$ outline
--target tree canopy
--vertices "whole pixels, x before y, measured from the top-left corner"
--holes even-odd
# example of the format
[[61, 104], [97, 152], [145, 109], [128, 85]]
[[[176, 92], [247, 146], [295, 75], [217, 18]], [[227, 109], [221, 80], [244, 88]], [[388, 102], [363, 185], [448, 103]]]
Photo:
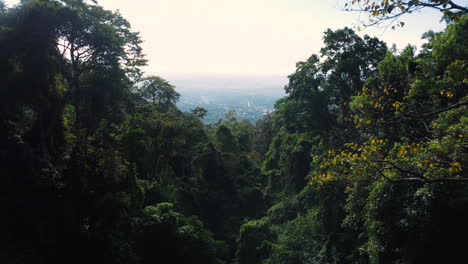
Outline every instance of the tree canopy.
[[176, 105], [180, 97], [175, 87], [161, 77], [144, 75], [145, 60], [139, 35], [119, 13], [105, 10], [93, 1], [67, 0], [30, 0], [8, 9], [0, 0], [0, 176], [0, 203], [1, 263], [213, 263], [267, 264], [292, 263], [461, 263], [468, 257], [463, 242], [468, 236], [468, 151], [468, 67], [468, 19], [465, 8], [450, 1], [352, 1], [382, 20], [427, 7], [445, 11], [449, 23], [444, 31], [424, 33], [425, 44], [418, 50], [413, 46], [398, 50], [373, 37], [359, 35], [350, 28], [325, 31], [321, 51], [298, 63], [285, 88], [286, 96], [277, 101], [274, 112], [255, 123], [240, 119], [233, 109], [213, 124], [202, 123], [207, 110], [199, 106], [188, 112], [181, 112]]
[[139, 89], [139, 94], [144, 98], [151, 101], [155, 105], [161, 108], [162, 110], [167, 111], [169, 107], [174, 106], [179, 99], [181, 95], [175, 91], [175, 87], [165, 80], [160, 77], [156, 76], [148, 76], [150, 77], [145, 77], [142, 85]]

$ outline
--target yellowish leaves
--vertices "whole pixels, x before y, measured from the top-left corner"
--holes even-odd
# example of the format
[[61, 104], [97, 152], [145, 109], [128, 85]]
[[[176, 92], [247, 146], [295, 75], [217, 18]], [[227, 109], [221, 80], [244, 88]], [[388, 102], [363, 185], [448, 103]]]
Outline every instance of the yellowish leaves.
[[441, 92], [440, 90], [440, 95], [444, 96], [444, 95], [448, 98], [450, 99], [451, 98], [454, 96], [454, 93], [450, 91], [446, 91], [442, 90]]
[[312, 178], [312, 179], [309, 183], [309, 185], [314, 184], [319, 188], [325, 184], [331, 182], [335, 180], [330, 171], [329, 171], [322, 173]]
[[320, 172], [315, 175], [310, 182], [320, 186], [328, 182], [339, 180], [351, 181], [354, 172], [364, 169], [369, 166], [378, 166], [374, 160], [383, 158], [379, 153], [382, 146], [383, 146], [389, 141], [386, 139], [373, 138], [363, 145], [359, 145], [355, 143], [346, 143], [344, 149], [340, 150], [328, 150], [324, 157], [319, 160], [314, 158], [314, 161], [319, 163]]
[[387, 139], [383, 140], [384, 139], [378, 139], [374, 138], [369, 142], [373, 145], [379, 144], [382, 145], [387, 142], [389, 141]]
[[373, 102], [370, 102], [371, 105], [375, 108], [379, 108], [380, 107], [380, 103], [377, 101]]
[[384, 87], [384, 90], [383, 90], [386, 95], [389, 95], [390, 94], [388, 89], [386, 88], [388, 87]]
[[455, 60], [449, 64], [451, 65], [449, 66], [454, 67], [459, 67], [463, 68], [467, 66], [466, 65], [465, 61], [461, 60]]
[[351, 121], [354, 120], [354, 115], [350, 115], [348, 117], [347, 115], [344, 119], [347, 121]]
[[400, 102], [396, 101], [397, 102], [392, 103], [392, 107], [394, 107], [397, 111], [401, 109], [402, 105]]
[[403, 147], [400, 147], [399, 154], [399, 156], [403, 156], [407, 154], [407, 150], [405, 146], [401, 146]]
[[413, 158], [414, 154], [420, 152], [422, 147], [421, 143], [412, 143], [409, 145], [404, 145], [400, 146], [398, 151], [397, 153], [397, 157], [401, 160], [407, 162], [411, 160]]
[[450, 173], [457, 173], [461, 171], [462, 169], [462, 165], [458, 162], [453, 162], [448, 170], [449, 170]]

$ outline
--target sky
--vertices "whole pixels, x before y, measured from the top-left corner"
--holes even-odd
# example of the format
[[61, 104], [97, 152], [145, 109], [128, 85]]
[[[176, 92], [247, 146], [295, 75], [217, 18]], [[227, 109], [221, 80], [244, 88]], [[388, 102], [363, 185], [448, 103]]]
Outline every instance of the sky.
[[[142, 45], [149, 61], [145, 71], [156, 75], [199, 74], [270, 75], [279, 75], [286, 76], [295, 71], [296, 62], [306, 60], [311, 54], [318, 53], [323, 44], [322, 39], [323, 33], [327, 28], [338, 29], [347, 26], [351, 27], [359, 22], [359, 13], [341, 11], [344, 0], [130, 0], [98, 0], [105, 9], [115, 10], [119, 9], [122, 14], [131, 24], [134, 31], [139, 31], [144, 41]], [[386, 41], [389, 46], [394, 43], [401, 49], [409, 43], [417, 46], [424, 42], [420, 40], [421, 34], [430, 29], [438, 31], [445, 27], [440, 21], [440, 12], [425, 10], [425, 12], [413, 14], [404, 18], [406, 25], [398, 30], [372, 28], [361, 31], [360, 35], [368, 34]], [[6, 4], [14, 4], [20, 1], [6, 0]]]

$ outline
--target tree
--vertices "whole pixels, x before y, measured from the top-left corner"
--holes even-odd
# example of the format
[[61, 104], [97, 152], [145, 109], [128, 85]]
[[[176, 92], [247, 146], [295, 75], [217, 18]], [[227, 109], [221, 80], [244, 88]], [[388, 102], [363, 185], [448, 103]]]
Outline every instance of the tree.
[[277, 110], [273, 115], [278, 122], [291, 132], [319, 131], [323, 132], [338, 126], [344, 127], [345, 119], [349, 114], [349, 108], [348, 104], [352, 96], [361, 89], [365, 79], [375, 74], [377, 63], [384, 57], [387, 50], [386, 44], [376, 38], [372, 38], [366, 35], [362, 39], [351, 29], [345, 28], [334, 31], [328, 29], [324, 35], [324, 41], [325, 47], [321, 49], [321, 56], [313, 55], [306, 61], [297, 63], [295, 72], [289, 76], [289, 82], [285, 89], [288, 96], [278, 101], [275, 106]]
[[217, 128], [216, 133], [216, 143], [217, 147], [220, 152], [232, 152], [234, 153], [239, 151], [239, 148], [238, 143], [236, 139], [232, 134], [230, 129], [223, 124]]
[[58, 28], [59, 36], [57, 40], [57, 50], [62, 54], [69, 65], [69, 71], [67, 77], [72, 87], [78, 87], [82, 75], [91, 72], [98, 70], [103, 70], [110, 67], [119, 67], [129, 80], [134, 82], [138, 81], [141, 75], [140, 67], [146, 64], [140, 45], [142, 41], [141, 40], [138, 32], [132, 32], [130, 28], [130, 23], [121, 16], [119, 12], [114, 12], [105, 10], [100, 6], [92, 4], [85, 4], [84, 1], [67, 0], [64, 7], [59, 15], [64, 19]]
[[0, 12], [5, 12], [7, 8], [3, 0], [0, 0]]
[[[199, 107], [192, 113], [183, 113], [174, 106], [180, 96], [168, 82], [153, 75], [144, 81], [139, 94], [132, 92], [141, 72], [139, 68], [144, 63], [137, 33], [130, 31], [130, 25], [117, 13], [104, 10], [93, 1], [69, 0], [30, 0], [12, 8], [0, 10], [0, 155], [0, 174], [4, 176], [0, 189], [0, 208], [10, 213], [0, 219], [0, 232], [4, 236], [0, 248], [0, 263], [100, 263], [150, 263], [164, 261], [167, 256], [174, 262], [221, 263], [234, 254], [239, 227], [244, 218], [258, 216], [263, 205], [259, 169], [247, 153], [251, 147], [249, 136], [251, 126], [249, 122], [228, 118], [225, 125], [213, 130], [214, 138], [209, 138], [201, 119], [207, 111]], [[197, 214], [205, 221], [210, 231], [195, 217], [184, 217]], [[215, 149], [211, 141], [217, 141], [223, 153]], [[219, 238], [228, 241], [229, 250], [225, 245]]]
[[285, 86], [285, 90], [288, 95], [287, 97], [276, 102], [275, 106], [276, 110], [273, 114], [273, 118], [280, 124], [290, 131], [302, 132], [311, 128], [330, 127], [330, 116], [328, 112], [327, 106], [329, 102], [327, 97], [320, 86], [324, 79], [324, 77], [320, 70], [320, 64], [318, 55], [312, 55], [307, 61], [296, 63], [296, 71], [289, 76], [289, 84]]
[[202, 118], [206, 117], [208, 111], [205, 108], [201, 107], [197, 107], [191, 110], [191, 112], [192, 114], [201, 119], [204, 119]]
[[160, 77], [156, 76], [149, 76], [144, 79], [142, 87], [139, 90], [140, 95], [144, 98], [151, 101], [153, 105], [157, 105], [162, 111], [166, 112], [170, 107], [175, 105], [180, 98], [180, 94], [175, 91], [175, 87], [165, 80]]
[[[463, 248], [456, 242], [468, 234], [464, 224], [468, 216], [463, 210], [467, 206], [466, 195], [468, 179], [466, 174], [467, 164], [466, 146], [467, 134], [467, 102], [466, 79], [468, 75], [465, 66], [467, 62], [466, 39], [468, 24], [467, 16], [463, 16], [456, 22], [450, 24], [444, 32], [434, 35], [421, 53], [416, 55], [411, 45], [399, 53], [390, 53], [378, 64], [378, 75], [367, 79], [362, 90], [355, 95], [350, 103], [351, 117], [359, 137], [314, 156], [311, 183], [319, 190], [341, 185], [345, 185], [344, 191], [347, 197], [344, 204], [345, 211], [344, 226], [366, 235], [361, 242], [372, 263], [389, 262], [455, 262], [466, 257]], [[434, 253], [428, 253], [427, 248], [432, 248]]]
[[[19, 262], [28, 263], [32, 258], [39, 262], [58, 263], [66, 258], [72, 263], [99, 261], [103, 259], [115, 259], [131, 255], [131, 249], [123, 252], [128, 243], [118, 238], [126, 232], [124, 227], [130, 207], [136, 207], [136, 176], [130, 165], [124, 161], [118, 147], [119, 143], [117, 122], [123, 115], [124, 99], [128, 93], [133, 76], [144, 61], [140, 59], [138, 35], [129, 31], [130, 25], [119, 15], [83, 1], [37, 1], [28, 1], [0, 13], [0, 40], [1, 76], [1, 148], [9, 154], [1, 156], [2, 175], [7, 175], [2, 189], [1, 206], [11, 212], [7, 219], [2, 219], [2, 232], [8, 241], [15, 241], [5, 250], [0, 253], [2, 260], [6, 255], [6, 263]], [[105, 252], [104, 248], [114, 248], [113, 253]]]
[[328, 108], [334, 117], [334, 124], [343, 127], [347, 125], [346, 118], [349, 114], [349, 102], [352, 96], [361, 90], [365, 80], [372, 76], [376, 75], [377, 65], [385, 56], [387, 51], [387, 45], [382, 41], [376, 38], [372, 38], [366, 35], [362, 38], [357, 35], [352, 29], [346, 27], [335, 31], [327, 30], [324, 35], [324, 42], [325, 46], [321, 49], [321, 57], [325, 59], [321, 66], [321, 72], [326, 77], [326, 81], [322, 84], [322, 88], [328, 99]]
[[267, 153], [269, 146], [275, 134], [275, 131], [273, 125], [273, 119], [271, 114], [263, 115], [263, 118], [259, 120], [254, 124], [252, 134], [252, 148], [263, 157]]
[[188, 217], [176, 211], [171, 203], [160, 203], [153, 206], [148, 206], [143, 209], [141, 214], [133, 219], [132, 223], [136, 231], [136, 241], [138, 252], [141, 257], [139, 263], [147, 264], [161, 261], [175, 263], [200, 263], [215, 264], [224, 263], [219, 257], [225, 257], [225, 244], [221, 241], [215, 240], [212, 233], [205, 229], [202, 222], [196, 217]]

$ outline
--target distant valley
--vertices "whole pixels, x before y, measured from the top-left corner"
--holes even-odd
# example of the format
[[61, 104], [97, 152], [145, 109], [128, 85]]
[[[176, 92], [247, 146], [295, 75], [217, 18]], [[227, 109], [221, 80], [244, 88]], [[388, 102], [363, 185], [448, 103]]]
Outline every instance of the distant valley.
[[177, 105], [181, 110], [187, 112], [196, 107], [202, 107], [209, 111], [204, 119], [205, 123], [214, 123], [224, 116], [229, 110], [235, 110], [238, 119], [247, 119], [253, 122], [261, 118], [266, 114], [272, 112], [276, 101], [285, 95], [283, 87], [287, 82], [287, 78], [282, 76], [253, 76], [219, 75], [214, 76], [195, 74], [176, 75], [164, 75], [162, 76], [176, 86], [176, 90], [182, 95]]

